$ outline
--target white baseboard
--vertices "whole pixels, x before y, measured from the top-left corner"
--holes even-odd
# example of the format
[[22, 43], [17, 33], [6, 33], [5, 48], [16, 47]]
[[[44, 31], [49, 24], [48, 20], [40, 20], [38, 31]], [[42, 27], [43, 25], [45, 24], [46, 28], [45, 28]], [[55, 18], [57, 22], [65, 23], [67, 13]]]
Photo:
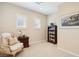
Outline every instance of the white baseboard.
[[56, 47], [61, 50], [74, 56], [79, 57], [79, 55], [72, 52], [59, 47]]

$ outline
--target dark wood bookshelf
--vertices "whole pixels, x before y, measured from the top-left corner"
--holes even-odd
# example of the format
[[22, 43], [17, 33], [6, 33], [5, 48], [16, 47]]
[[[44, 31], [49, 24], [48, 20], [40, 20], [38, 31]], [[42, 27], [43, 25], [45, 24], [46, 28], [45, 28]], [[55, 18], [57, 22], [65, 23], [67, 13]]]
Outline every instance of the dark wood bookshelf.
[[51, 25], [53, 26], [48, 26], [48, 42], [50, 42], [54, 44], [57, 44], [57, 26], [55, 25]]

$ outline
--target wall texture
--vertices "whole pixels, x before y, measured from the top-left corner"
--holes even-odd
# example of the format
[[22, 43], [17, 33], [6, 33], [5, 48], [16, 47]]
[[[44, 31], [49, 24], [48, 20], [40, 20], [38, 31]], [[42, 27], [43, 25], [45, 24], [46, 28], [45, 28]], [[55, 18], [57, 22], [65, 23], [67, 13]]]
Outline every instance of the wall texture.
[[76, 28], [64, 28], [60, 27], [60, 22], [62, 17], [68, 15], [76, 13], [79, 13], [79, 3], [75, 2], [76, 3], [69, 2], [71, 3], [64, 3], [59, 6], [58, 11], [57, 13], [53, 14], [48, 17], [49, 21], [49, 23], [52, 22], [56, 23], [58, 26], [58, 45], [57, 46], [69, 51], [79, 55], [79, 45], [78, 47], [79, 43], [79, 28], [78, 27]]
[[[46, 16], [36, 12], [32, 11], [29, 10], [24, 8], [9, 4], [10, 3], [0, 3], [0, 19], [1, 17], [0, 22], [0, 32], [13, 32], [17, 34], [18, 29], [17, 31], [16, 26], [16, 18], [17, 20], [16, 15], [19, 14], [26, 16], [28, 20], [27, 21], [27, 28], [26, 28], [21, 31], [27, 34], [27, 37], [28, 35], [30, 39], [28, 40], [30, 40], [30, 44], [35, 43], [40, 41], [44, 41], [46, 38], [46, 25], [47, 19], [46, 21]], [[34, 20], [36, 17], [39, 17], [41, 22], [41, 29], [37, 30], [34, 28], [34, 23], [35, 25]]]

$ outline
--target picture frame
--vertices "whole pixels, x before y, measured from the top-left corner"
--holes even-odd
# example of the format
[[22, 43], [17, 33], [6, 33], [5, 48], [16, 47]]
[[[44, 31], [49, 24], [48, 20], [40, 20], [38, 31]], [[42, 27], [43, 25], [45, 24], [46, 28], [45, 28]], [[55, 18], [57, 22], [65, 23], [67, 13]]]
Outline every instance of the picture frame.
[[74, 13], [67, 14], [61, 17], [60, 24], [60, 28], [79, 28], [79, 13], [78, 12], [74, 12]]

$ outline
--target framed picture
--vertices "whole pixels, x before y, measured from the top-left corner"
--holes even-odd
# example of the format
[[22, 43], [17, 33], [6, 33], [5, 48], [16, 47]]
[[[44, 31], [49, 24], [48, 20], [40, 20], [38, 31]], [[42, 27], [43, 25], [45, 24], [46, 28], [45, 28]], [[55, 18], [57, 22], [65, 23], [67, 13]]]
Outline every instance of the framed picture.
[[61, 27], [64, 28], [78, 28], [79, 26], [79, 13], [75, 13], [75, 14], [68, 15], [61, 18]]

